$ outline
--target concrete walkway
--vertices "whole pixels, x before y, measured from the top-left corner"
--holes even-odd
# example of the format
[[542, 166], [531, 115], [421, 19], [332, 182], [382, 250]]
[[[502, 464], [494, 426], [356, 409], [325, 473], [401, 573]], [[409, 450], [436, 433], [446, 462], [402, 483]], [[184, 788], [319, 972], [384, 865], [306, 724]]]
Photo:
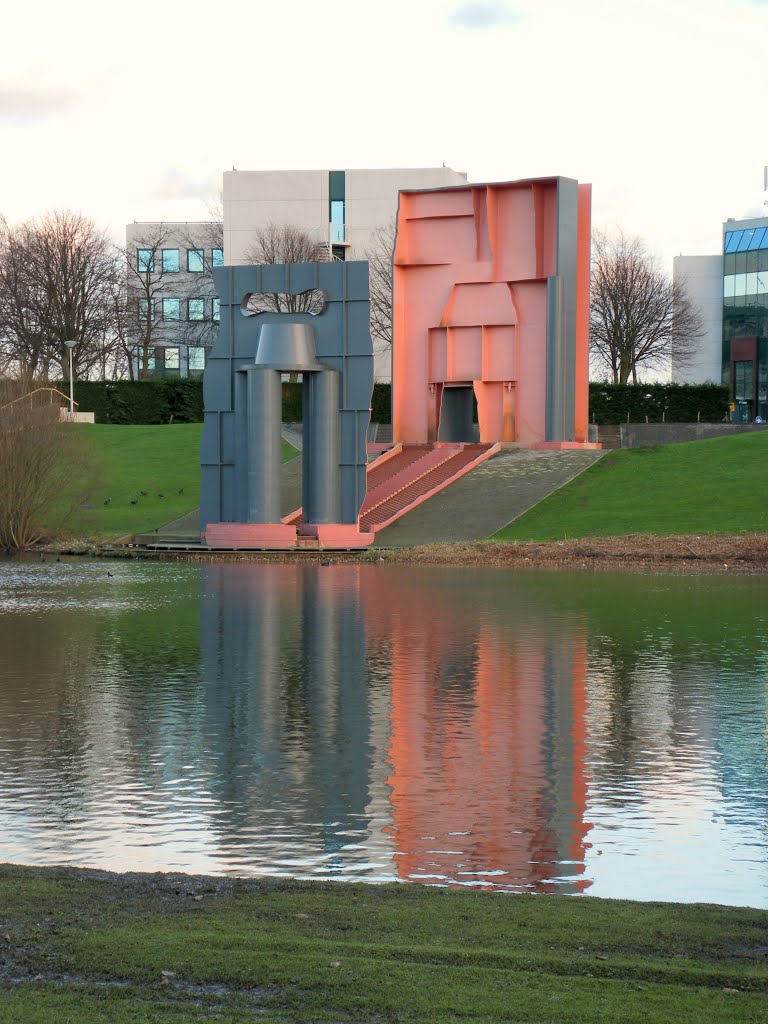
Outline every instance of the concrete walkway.
[[549, 451], [512, 450], [499, 453], [376, 535], [375, 547], [406, 547], [429, 543], [467, 541], [489, 537], [589, 467], [602, 456], [602, 452], [593, 450]]

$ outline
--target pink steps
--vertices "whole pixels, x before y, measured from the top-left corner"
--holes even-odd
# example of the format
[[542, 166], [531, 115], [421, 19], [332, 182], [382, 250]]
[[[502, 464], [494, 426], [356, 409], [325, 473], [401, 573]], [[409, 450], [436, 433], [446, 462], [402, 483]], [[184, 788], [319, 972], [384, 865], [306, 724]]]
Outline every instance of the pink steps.
[[[367, 475], [367, 494], [360, 513], [360, 530], [365, 533], [375, 532], [396, 519], [422, 497], [445, 486], [459, 473], [488, 452], [491, 446], [486, 444], [438, 445], [407, 445], [396, 455], [370, 463]], [[301, 524], [301, 508], [282, 522], [297, 526]]]
[[376, 489], [367, 495], [360, 513], [360, 529], [366, 532], [375, 532], [398, 517], [405, 510], [421, 497], [436, 489], [441, 489], [457, 474], [489, 449], [489, 445], [466, 445], [459, 447], [435, 447], [406, 470], [391, 478], [389, 484]]

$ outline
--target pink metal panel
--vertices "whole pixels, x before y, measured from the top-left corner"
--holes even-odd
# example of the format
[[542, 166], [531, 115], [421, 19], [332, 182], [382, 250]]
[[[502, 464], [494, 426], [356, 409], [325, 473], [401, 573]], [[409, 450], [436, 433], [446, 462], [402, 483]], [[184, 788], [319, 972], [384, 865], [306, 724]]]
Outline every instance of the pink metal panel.
[[447, 372], [446, 382], [459, 382], [480, 379], [482, 375], [482, 327], [462, 327], [460, 328], [448, 328], [447, 365]]
[[516, 328], [512, 326], [483, 326], [482, 331], [482, 379], [486, 381], [512, 381], [516, 379]]
[[[401, 193], [394, 270], [393, 388], [393, 438], [407, 444], [436, 442], [443, 384], [474, 380], [483, 439], [536, 443], [546, 438], [547, 350], [547, 278], [558, 274], [558, 179], [551, 179]], [[586, 435], [589, 246], [589, 191], [580, 185], [578, 214], [577, 277], [576, 438], [583, 441]]]

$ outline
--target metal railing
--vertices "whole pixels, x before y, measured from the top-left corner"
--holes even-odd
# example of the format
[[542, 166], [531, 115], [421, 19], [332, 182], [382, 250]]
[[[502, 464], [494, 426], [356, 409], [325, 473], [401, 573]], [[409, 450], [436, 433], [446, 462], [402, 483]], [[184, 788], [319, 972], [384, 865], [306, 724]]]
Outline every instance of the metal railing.
[[[30, 398], [30, 409], [32, 406], [31, 398], [35, 395], [41, 393], [49, 393], [49, 404], [53, 405], [53, 394], [57, 395], [64, 399], [68, 404], [70, 400], [68, 396], [55, 388], [47, 387], [41, 387], [29, 392], [0, 407], [0, 411], [7, 409], [18, 403]], [[73, 405], [78, 406], [78, 403], [74, 400]]]

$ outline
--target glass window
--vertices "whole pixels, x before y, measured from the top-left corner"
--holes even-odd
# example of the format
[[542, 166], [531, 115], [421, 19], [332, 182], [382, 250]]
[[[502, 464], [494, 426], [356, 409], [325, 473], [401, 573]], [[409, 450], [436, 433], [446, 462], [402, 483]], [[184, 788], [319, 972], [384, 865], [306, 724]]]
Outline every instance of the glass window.
[[764, 301], [768, 298], [768, 272], [764, 271], [759, 271], [757, 274], [757, 292], [760, 298]]
[[193, 321], [203, 321], [205, 318], [205, 300], [201, 298], [188, 299], [188, 320]]
[[734, 400], [751, 401], [752, 397], [753, 371], [753, 360], [734, 361]]
[[749, 244], [749, 250], [757, 250], [761, 245], [765, 232], [766, 228], [758, 228], [754, 230], [753, 236]]
[[224, 266], [224, 260], [223, 249], [219, 248], [214, 248], [211, 250], [212, 254], [212, 267], [220, 267]]
[[344, 224], [345, 219], [344, 210], [345, 204], [343, 200], [332, 200], [330, 206], [330, 218], [332, 224]]
[[758, 290], [757, 281], [758, 276], [756, 272], [746, 274], [746, 295], [756, 295]]
[[212, 303], [212, 319], [215, 323], [220, 321], [220, 298], [213, 298]]
[[204, 263], [204, 249], [191, 249], [187, 251], [187, 271], [194, 273], [203, 272], [205, 268]]
[[181, 319], [180, 310], [180, 299], [176, 298], [165, 298], [163, 301], [163, 320], [179, 321]]
[[137, 269], [139, 273], [154, 273], [154, 252], [150, 249], [137, 249]]
[[725, 298], [732, 297], [735, 293], [735, 275], [729, 275], [724, 277], [723, 281], [724, 287], [723, 293]]
[[179, 369], [179, 348], [175, 347], [167, 347], [164, 349], [165, 359], [165, 365], [166, 369]]
[[755, 251], [748, 251], [746, 254], [746, 269], [747, 273], [756, 271], [760, 268], [758, 266], [759, 254]]
[[329, 198], [331, 201], [338, 200], [344, 201], [345, 197], [345, 171], [329, 171]]
[[747, 274], [738, 274], [734, 276], [735, 285], [734, 290], [734, 296], [744, 296], [746, 293], [746, 282]]
[[736, 268], [735, 264], [736, 258], [735, 254], [724, 255], [724, 269], [723, 271], [725, 275], [733, 274], [736, 272]]
[[735, 273], [746, 273], [747, 269], [747, 253], [738, 253], [735, 257]]
[[144, 321], [148, 319], [147, 312], [151, 309], [151, 319], [155, 320], [155, 300], [153, 299], [149, 300], [145, 298], [140, 298], [138, 301], [138, 312], [139, 320]]
[[737, 251], [738, 252], [746, 251], [753, 236], [754, 232], [752, 229], [746, 229], [741, 232], [741, 238], [738, 244]]
[[190, 371], [199, 371], [205, 369], [205, 347], [194, 347], [188, 348], [188, 367]]
[[162, 249], [162, 266], [163, 272], [168, 273], [179, 272], [180, 268], [179, 249]]
[[741, 237], [741, 232], [738, 231], [726, 232], [725, 251], [727, 253], [731, 253], [736, 251]]

